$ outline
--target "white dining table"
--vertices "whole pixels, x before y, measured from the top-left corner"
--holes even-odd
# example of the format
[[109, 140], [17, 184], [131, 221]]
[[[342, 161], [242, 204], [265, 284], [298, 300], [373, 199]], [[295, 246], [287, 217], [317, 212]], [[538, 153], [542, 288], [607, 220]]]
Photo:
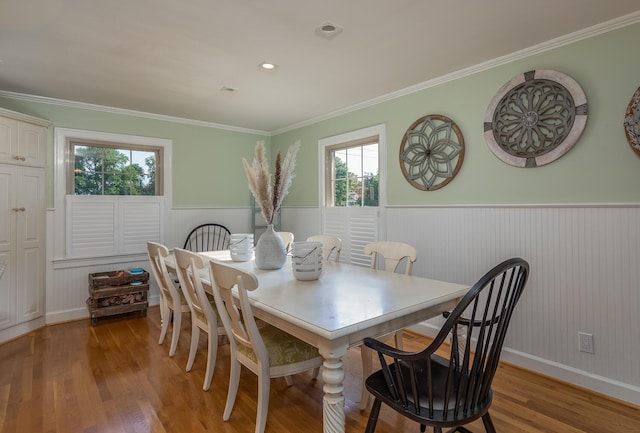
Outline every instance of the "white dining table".
[[[372, 269], [365, 267], [325, 261], [320, 279], [302, 282], [294, 278], [290, 258], [280, 270], [262, 270], [257, 268], [253, 260], [242, 262], [231, 261], [229, 250], [199, 253], [205, 258], [256, 274], [259, 283], [258, 288], [249, 294], [255, 316], [318, 348], [324, 359], [322, 374], [324, 396], [323, 401], [323, 432], [328, 433], [345, 433], [345, 421], [343, 384], [345, 376], [342, 360], [349, 348], [360, 345], [365, 337], [378, 337], [418, 323], [452, 309], [470, 286]], [[169, 270], [174, 268], [173, 255], [166, 259]], [[204, 284], [210, 286], [208, 273], [201, 276]]]

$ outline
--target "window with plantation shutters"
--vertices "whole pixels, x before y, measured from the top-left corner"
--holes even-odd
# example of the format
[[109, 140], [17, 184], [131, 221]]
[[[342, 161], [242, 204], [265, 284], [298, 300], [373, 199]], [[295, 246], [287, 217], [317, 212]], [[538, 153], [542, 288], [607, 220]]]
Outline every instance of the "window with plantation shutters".
[[379, 231], [384, 213], [384, 166], [386, 143], [384, 124], [319, 140], [320, 179], [321, 215], [321, 233], [339, 236], [342, 241], [341, 261], [367, 266], [370, 264], [370, 256], [363, 253], [363, 245], [380, 239]]
[[54, 253], [57, 260], [89, 259], [146, 253], [146, 241], [164, 242], [164, 223], [165, 207], [170, 200], [170, 172], [167, 168], [171, 155], [171, 140], [57, 128], [56, 133], [56, 177], [64, 181], [57, 181], [56, 188], [56, 227], [60, 232], [62, 249], [58, 247]]
[[163, 197], [89, 196], [68, 195], [66, 209], [66, 248], [67, 256], [71, 258], [81, 258], [142, 253], [146, 251], [146, 241], [161, 242], [163, 230]]

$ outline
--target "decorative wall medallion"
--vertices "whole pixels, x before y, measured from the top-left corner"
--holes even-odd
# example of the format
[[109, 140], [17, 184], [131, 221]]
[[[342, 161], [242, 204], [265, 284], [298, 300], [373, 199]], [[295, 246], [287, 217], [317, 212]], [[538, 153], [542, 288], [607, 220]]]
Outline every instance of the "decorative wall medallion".
[[563, 73], [552, 70], [534, 70], [515, 77], [503, 86], [493, 98], [486, 111], [484, 123], [485, 139], [492, 152], [505, 163], [519, 167], [536, 167], [555, 161], [571, 149], [581, 136], [586, 124], [588, 110], [586, 97], [581, 87], [574, 79]]
[[420, 190], [431, 191], [441, 188], [449, 183], [457, 174], [462, 164], [464, 156], [464, 139], [458, 126], [449, 118], [441, 115], [428, 115], [417, 120], [409, 127], [402, 140], [399, 156], [401, 168], [404, 176], [411, 185]]
[[635, 153], [640, 157], [640, 86], [632, 97], [627, 108], [624, 121], [624, 125], [626, 137], [629, 144]]

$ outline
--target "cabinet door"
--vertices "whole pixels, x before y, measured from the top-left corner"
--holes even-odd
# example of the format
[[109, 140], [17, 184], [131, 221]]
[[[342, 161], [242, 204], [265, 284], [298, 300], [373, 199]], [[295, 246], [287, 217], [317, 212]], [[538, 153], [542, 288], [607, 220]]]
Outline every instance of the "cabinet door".
[[3, 274], [0, 278], [0, 330], [15, 324], [15, 246], [16, 242], [15, 235], [15, 231], [16, 211], [12, 210], [16, 207], [15, 202], [15, 192], [16, 170], [14, 167], [10, 167], [0, 165], [0, 263], [6, 263], [7, 266]]
[[40, 167], [45, 167], [46, 149], [46, 128], [36, 125], [24, 122], [18, 122], [18, 154], [20, 158], [20, 162], [25, 165]]
[[20, 160], [15, 159], [18, 155], [17, 128], [17, 120], [6, 118], [0, 116], [0, 162], [12, 163], [15, 164]]
[[44, 228], [45, 209], [44, 204], [44, 170], [24, 167], [18, 170], [18, 180], [16, 200], [17, 206], [21, 210], [16, 214], [17, 240], [16, 298], [17, 318], [18, 323], [38, 318], [44, 314]]

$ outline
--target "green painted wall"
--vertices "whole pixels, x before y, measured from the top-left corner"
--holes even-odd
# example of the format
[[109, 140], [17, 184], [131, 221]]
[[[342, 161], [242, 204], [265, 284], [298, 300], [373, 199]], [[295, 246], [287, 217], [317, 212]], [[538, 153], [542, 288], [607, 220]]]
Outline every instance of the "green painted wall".
[[242, 158], [251, 159], [256, 141], [264, 139], [268, 146], [270, 138], [259, 135], [185, 124], [62, 106], [29, 101], [0, 98], [1, 107], [49, 120], [54, 123], [49, 132], [47, 199], [47, 206], [53, 207], [53, 127], [59, 127], [163, 138], [173, 140], [173, 207], [250, 207], [250, 196], [242, 164]]
[[[318, 168], [317, 143], [319, 139], [386, 122], [388, 165], [388, 205], [397, 205], [607, 203], [640, 203], [640, 159], [632, 151], [626, 140], [622, 124], [626, 108], [634, 91], [640, 86], [640, 58], [637, 54], [637, 43], [640, 39], [640, 23], [536, 55], [338, 117], [272, 137], [272, 151], [283, 150], [297, 139], [301, 139], [303, 147], [291, 192], [285, 203], [290, 206], [318, 205]], [[587, 95], [589, 114], [586, 128], [580, 140], [567, 154], [550, 164], [541, 167], [527, 169], [512, 167], [502, 162], [491, 153], [483, 137], [483, 122], [487, 106], [498, 89], [516, 75], [535, 69], [555, 69], [569, 75], [579, 82]], [[426, 192], [414, 188], [403, 178], [398, 159], [399, 149], [404, 132], [417, 118], [429, 114], [442, 114], [451, 118], [458, 124], [465, 138], [466, 150], [464, 162], [458, 175], [450, 184], [439, 190]]]
[[[271, 166], [277, 150], [283, 152], [299, 138], [302, 143], [294, 181], [289, 195], [285, 200], [286, 206], [316, 206], [318, 202], [318, 158], [317, 143], [319, 139], [382, 123], [387, 125], [388, 163], [387, 197], [389, 205], [504, 204], [601, 203], [640, 203], [640, 159], [632, 151], [626, 141], [622, 124], [625, 111], [632, 94], [640, 84], [640, 58], [637, 54], [637, 42], [640, 38], [640, 23], [539, 54], [431, 88], [311, 125], [271, 137], [184, 124], [20, 100], [0, 98], [0, 107], [50, 120], [54, 126], [166, 138], [173, 140], [173, 207], [249, 207], [249, 193], [241, 163], [242, 157], [252, 160], [255, 141], [263, 139], [271, 153]], [[483, 137], [483, 121], [487, 105], [500, 87], [516, 75], [532, 69], [555, 69], [570, 75], [580, 83], [588, 97], [589, 117], [582, 138], [566, 155], [549, 165], [532, 169], [515, 168], [501, 162], [489, 150]], [[413, 121], [426, 114], [443, 114], [453, 119], [461, 128], [466, 144], [465, 160], [457, 177], [447, 186], [437, 191], [423, 192], [412, 187], [403, 179], [398, 160], [398, 151], [403, 134]], [[53, 166], [48, 164], [48, 206], [53, 204]], [[50, 132], [49, 161], [53, 159], [53, 128]]]

